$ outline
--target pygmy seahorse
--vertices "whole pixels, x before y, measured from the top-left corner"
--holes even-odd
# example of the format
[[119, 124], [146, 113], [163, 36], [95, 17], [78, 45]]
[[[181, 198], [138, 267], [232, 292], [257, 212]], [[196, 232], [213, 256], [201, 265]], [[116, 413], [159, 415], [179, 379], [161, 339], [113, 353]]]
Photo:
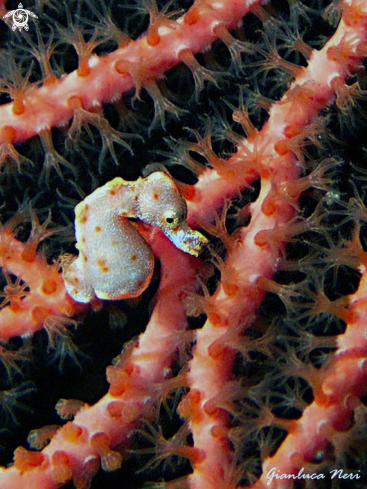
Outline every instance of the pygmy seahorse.
[[154, 267], [154, 259], [152, 251], [129, 218], [137, 218], [146, 223], [159, 227], [177, 248], [192, 255], [197, 256], [208, 240], [200, 233], [191, 229], [186, 222], [187, 209], [186, 202], [180, 194], [172, 178], [166, 173], [159, 171], [132, 182], [126, 181], [118, 177], [97, 189], [75, 207], [75, 221], [76, 247], [79, 251], [79, 257], [65, 257], [62, 261], [64, 282], [68, 293], [78, 302], [87, 303], [96, 297], [100, 299], [115, 300], [137, 297], [146, 289], [150, 282]]

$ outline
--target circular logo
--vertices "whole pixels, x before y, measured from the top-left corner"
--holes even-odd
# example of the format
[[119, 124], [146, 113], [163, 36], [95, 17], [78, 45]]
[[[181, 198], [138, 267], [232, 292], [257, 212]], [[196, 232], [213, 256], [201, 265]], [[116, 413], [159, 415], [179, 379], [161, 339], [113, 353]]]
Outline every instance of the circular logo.
[[18, 27], [20, 31], [23, 27], [26, 31], [27, 30], [29, 29], [28, 22], [28, 14], [26, 10], [19, 8], [21, 9], [16, 9], [13, 14], [13, 25], [12, 30], [16, 30]]

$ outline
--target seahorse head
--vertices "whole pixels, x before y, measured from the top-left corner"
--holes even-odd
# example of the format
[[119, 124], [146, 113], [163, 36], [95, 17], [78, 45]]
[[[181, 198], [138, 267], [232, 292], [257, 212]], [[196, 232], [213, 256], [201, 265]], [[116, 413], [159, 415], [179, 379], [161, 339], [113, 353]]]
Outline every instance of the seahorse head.
[[208, 241], [202, 234], [189, 228], [186, 220], [187, 216], [187, 207], [186, 202], [179, 192], [172, 178], [167, 174], [163, 172], [154, 172], [144, 179], [142, 179], [139, 188], [138, 202], [139, 208], [139, 218], [146, 223], [159, 227], [176, 246], [183, 251], [192, 255], [197, 256]]

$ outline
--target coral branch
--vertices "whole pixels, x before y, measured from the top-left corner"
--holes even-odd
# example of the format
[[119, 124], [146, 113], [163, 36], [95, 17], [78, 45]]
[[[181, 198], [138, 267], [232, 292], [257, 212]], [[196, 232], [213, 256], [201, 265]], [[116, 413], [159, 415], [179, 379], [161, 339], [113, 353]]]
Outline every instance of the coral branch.
[[198, 261], [181, 252], [177, 251], [162, 234], [153, 231], [149, 239], [155, 253], [160, 258], [162, 265], [162, 275], [157, 297], [156, 307], [145, 332], [137, 341], [133, 341], [107, 371], [110, 387], [109, 392], [94, 406], [85, 406], [76, 414], [75, 419], [56, 432], [50, 444], [41, 452], [30, 452], [20, 448], [15, 452], [15, 465], [11, 468], [0, 472], [1, 484], [3, 488], [41, 487], [45, 489], [59, 487], [71, 479], [78, 489], [89, 487], [90, 481], [98, 468], [100, 459], [103, 468], [108, 471], [116, 470], [121, 465], [122, 455], [117, 451], [113, 451], [113, 447], [127, 440], [140, 418], [153, 419], [159, 407], [165, 380], [171, 377], [171, 365], [181, 342], [182, 333], [187, 325], [183, 302], [184, 295], [195, 290], [197, 273]]
[[[87, 308], [73, 301], [67, 293], [57, 265], [50, 265], [42, 254], [36, 252], [39, 240], [30, 238], [25, 244], [14, 237], [12, 227], [9, 223], [2, 226], [0, 230], [0, 265], [7, 273], [16, 276], [18, 281], [23, 281], [23, 287], [18, 284], [17, 293], [15, 285], [4, 289], [4, 297], [0, 314], [0, 341], [5, 341], [15, 336], [24, 336], [32, 334], [43, 327], [50, 317], [69, 318]], [[5, 295], [8, 290], [9, 294]]]
[[[295, 185], [300, 175], [299, 161], [292, 150], [292, 139], [301, 134], [317, 115], [319, 110], [334, 97], [332, 83], [334, 78], [348, 76], [349, 71], [359, 65], [360, 59], [358, 47], [366, 41], [365, 13], [361, 12], [361, 23], [350, 28], [342, 20], [335, 34], [321, 51], [313, 53], [307, 66], [281, 100], [272, 107], [269, 120], [256, 138], [257, 146], [265, 148], [258, 163], [261, 180], [261, 191], [256, 203], [251, 205], [251, 221], [249, 226], [238, 230], [228, 251], [228, 256], [221, 270], [222, 282], [210, 301], [207, 324], [197, 333], [197, 341], [190, 367], [189, 380], [190, 392], [182, 402], [179, 413], [189, 418], [196, 448], [201, 449], [204, 455], [194, 465], [194, 473], [190, 478], [193, 488], [226, 487], [230, 484], [236, 485], [237, 480], [228, 480], [231, 466], [228, 435], [228, 416], [215, 402], [231, 378], [235, 351], [227, 346], [228, 339], [234, 345], [238, 337], [250, 326], [264, 296], [261, 286], [261, 278], [273, 278], [284, 244], [282, 237], [288, 234], [287, 228], [294, 217], [299, 193]], [[343, 52], [348, 66], [328, 57], [332, 50]], [[355, 382], [364, 385], [365, 381], [362, 373]], [[314, 437], [313, 456], [319, 446]], [[277, 237], [277, 229], [282, 229], [281, 233]], [[209, 208], [209, 201], [202, 207]], [[295, 450], [290, 450], [290, 459]], [[333, 393], [338, 389], [330, 388]], [[363, 389], [356, 395], [364, 393]]]
[[102, 103], [117, 101], [123, 94], [135, 87], [138, 97], [141, 88], [146, 88], [154, 98], [160, 96], [154, 86], [157, 80], [163, 77], [166, 71], [181, 62], [181, 53], [188, 51], [194, 54], [206, 50], [218, 37], [216, 28], [219, 24], [229, 30], [237, 26], [242, 17], [257, 3], [253, 1], [243, 2], [238, 1], [206, 2], [198, 0], [183, 17], [174, 22], [170, 21], [167, 26], [163, 25], [158, 31], [158, 40], [149, 43], [149, 37], [143, 37], [112, 53], [104, 56], [91, 55], [88, 61], [88, 71], [76, 71], [50, 84], [46, 84], [39, 88], [30, 86], [17, 96], [22, 99], [0, 107], [0, 142], [13, 144], [27, 139], [53, 127], [65, 127], [74, 114], [74, 101], [79, 100], [84, 109], [93, 111], [100, 107]]
[[[285, 441], [275, 455], [264, 462], [263, 467], [263, 476], [254, 487], [264, 488], [269, 486], [273, 488], [282, 487], [292, 487], [294, 478], [290, 477], [286, 480], [277, 481], [279, 474], [297, 474], [301, 468], [316, 458], [316, 454], [322, 454], [338, 434], [349, 429], [351, 425], [353, 412], [360, 404], [360, 397], [366, 393], [367, 387], [367, 373], [366, 366], [367, 344], [365, 336], [365, 309], [367, 289], [367, 277], [364, 264], [361, 271], [362, 275], [358, 291], [350, 297], [348, 314], [350, 318], [345, 333], [338, 337], [338, 350], [334, 357], [323, 368], [319, 375], [315, 392], [315, 398], [312, 404], [306, 408], [300, 420], [294, 422]], [[269, 476], [274, 468], [275, 477]]]

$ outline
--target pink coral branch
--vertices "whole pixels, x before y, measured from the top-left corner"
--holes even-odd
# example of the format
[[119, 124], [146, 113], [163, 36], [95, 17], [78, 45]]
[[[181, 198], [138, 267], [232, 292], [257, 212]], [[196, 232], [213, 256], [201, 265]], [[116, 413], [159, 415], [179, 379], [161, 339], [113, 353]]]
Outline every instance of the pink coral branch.
[[154, 229], [150, 235], [146, 233], [155, 254], [160, 258], [162, 266], [162, 274], [154, 311], [145, 332], [123, 352], [113, 366], [109, 367], [107, 374], [110, 384], [110, 390], [96, 405], [83, 407], [77, 414], [73, 422], [68, 423], [57, 432], [48, 446], [41, 452], [29, 452], [20, 447], [15, 453], [15, 462], [14, 467], [0, 470], [0, 483], [3, 488], [50, 488], [60, 487], [72, 478], [77, 489], [89, 488], [89, 483], [99, 466], [100, 459], [104, 470], [114, 470], [121, 465], [122, 458], [119, 452], [113, 451], [113, 447], [127, 441], [128, 436], [141, 418], [152, 419], [161, 401], [162, 386], [171, 376], [171, 364], [178, 351], [186, 324], [186, 318], [183, 300], [186, 294], [195, 291], [199, 261], [177, 250], [161, 233]]
[[[333, 82], [338, 77], [346, 78], [359, 64], [361, 59], [359, 48], [367, 39], [366, 21], [367, 11], [362, 9], [359, 24], [347, 25], [342, 19], [335, 34], [322, 50], [313, 53], [308, 65], [279, 102], [273, 105], [268, 122], [257, 136], [258, 145], [264, 148], [260, 162], [261, 192], [256, 202], [251, 205], [251, 221], [248, 227], [238, 230], [228, 250], [228, 256], [222, 269], [222, 281], [214, 295], [207, 302], [208, 321], [197, 334], [197, 341], [188, 377], [191, 391], [183, 400], [180, 409], [181, 416], [188, 416], [196, 447], [204, 453], [194, 466], [194, 473], [190, 476], [191, 486], [195, 489], [235, 486], [238, 481], [227, 479], [238, 475], [230, 470], [232, 462], [228, 438], [228, 414], [216, 404], [223, 390], [232, 377], [232, 369], [235, 352], [233, 347], [226, 347], [228, 341], [233, 345], [240, 336], [252, 323], [257, 310], [264, 296], [261, 284], [263, 278], [272, 278], [277, 267], [285, 237], [289, 234], [297, 205], [297, 181], [300, 175], [299, 161], [291, 150], [293, 138], [287, 135], [288, 128], [297, 128], [297, 136], [317, 117], [319, 110], [334, 98]], [[366, 381], [362, 363], [354, 385], [360, 382], [363, 387]], [[344, 54], [344, 64], [330, 55], [335, 50]], [[315, 455], [318, 446], [317, 437], [311, 442], [315, 444], [308, 459]], [[317, 407], [313, 405], [304, 414], [306, 420]], [[337, 386], [328, 387], [333, 394], [338, 391]], [[243, 142], [243, 146], [252, 145], [250, 141]], [[335, 416], [341, 406], [335, 406]], [[361, 394], [365, 388], [359, 388]]]
[[[312, 461], [318, 454], [322, 454], [328, 446], [340, 432], [349, 428], [354, 410], [360, 405], [360, 397], [364, 395], [367, 389], [367, 370], [366, 366], [367, 346], [365, 331], [365, 311], [367, 296], [367, 278], [365, 266], [361, 265], [362, 276], [357, 292], [349, 297], [349, 319], [345, 333], [338, 337], [338, 349], [334, 357], [322, 368], [315, 391], [315, 398], [312, 404], [305, 409], [300, 420], [294, 422], [285, 441], [273, 457], [266, 460], [263, 465], [263, 475], [254, 487], [259, 488], [271, 487], [272, 489], [279, 488], [291, 487], [300, 469]], [[279, 477], [283, 474], [288, 475], [287, 479]], [[359, 475], [352, 477], [359, 479]]]
[[62, 78], [45, 84], [41, 87], [33, 86], [29, 87], [22, 93], [17, 93], [13, 103], [0, 106], [0, 142], [13, 144], [25, 140], [53, 127], [61, 127], [66, 125], [80, 106], [87, 110], [95, 111], [104, 103], [119, 100], [122, 94], [136, 87], [138, 96], [141, 87], [145, 87], [153, 97], [159, 97], [159, 90], [154, 88], [155, 82], [164, 76], [164, 72], [185, 60], [190, 64], [188, 53], [193, 54], [204, 51], [226, 30], [231, 30], [239, 24], [242, 18], [259, 1], [228, 1], [214, 2], [197, 0], [185, 15], [176, 21], [158, 29], [158, 37], [153, 43], [146, 35], [134, 41], [110, 54], [103, 56], [92, 55], [88, 61], [86, 69], [77, 70]]
[[[5, 287], [3, 306], [0, 312], [0, 340], [5, 341], [15, 336], [24, 336], [29, 335], [43, 328], [49, 318], [70, 318], [88, 308], [77, 303], [70, 298], [66, 291], [62, 277], [58, 270], [59, 266], [48, 264], [46, 258], [40, 252], [36, 253], [37, 244], [30, 240], [24, 243], [15, 238], [11, 227], [5, 225], [0, 228], [0, 265], [6, 272], [14, 275], [25, 283], [22, 289], [19, 285], [17, 290], [12, 285], [10, 290]], [[6, 295], [7, 290], [14, 293]]]

